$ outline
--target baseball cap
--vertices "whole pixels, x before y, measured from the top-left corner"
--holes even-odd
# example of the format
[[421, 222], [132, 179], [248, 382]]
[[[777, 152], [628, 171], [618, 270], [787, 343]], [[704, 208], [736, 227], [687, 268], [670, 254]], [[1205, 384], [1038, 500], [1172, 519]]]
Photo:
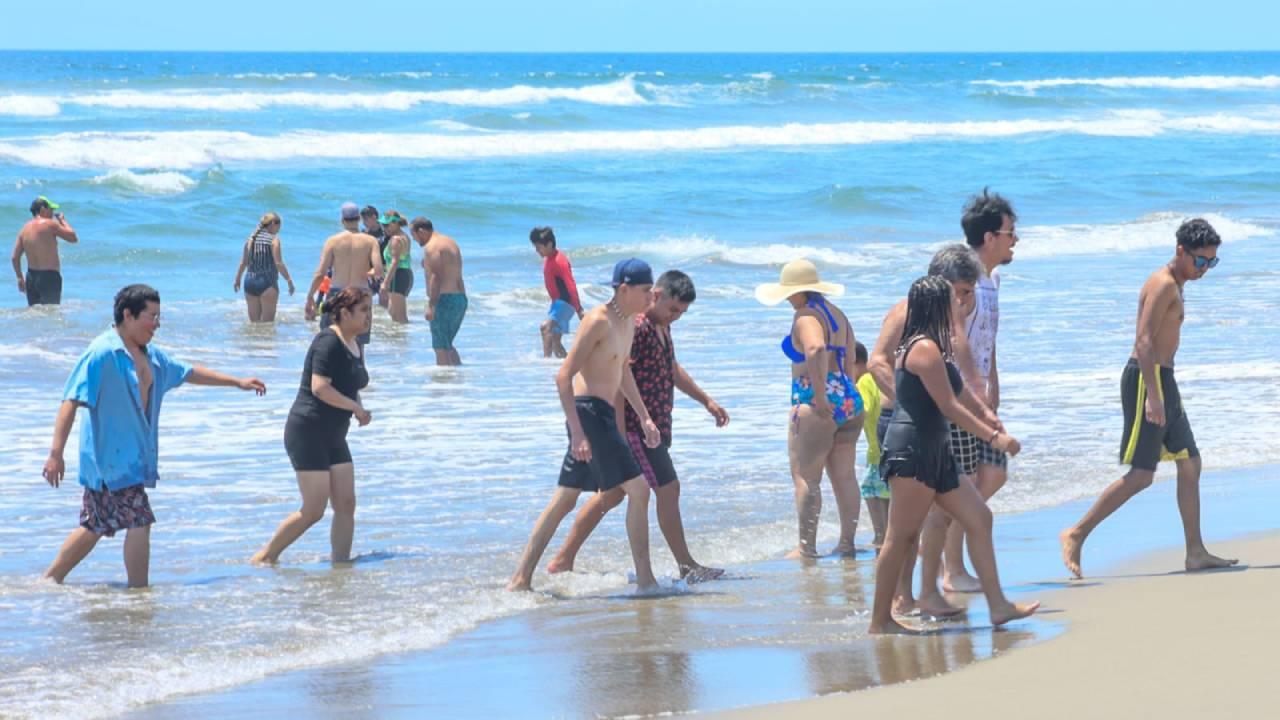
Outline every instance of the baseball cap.
[[612, 286], [616, 288], [624, 284], [633, 286], [638, 285], [652, 285], [654, 281], [651, 267], [645, 262], [636, 258], [630, 258], [618, 262], [614, 268], [612, 282]]
[[46, 197], [42, 195], [37, 197], [31, 204], [31, 212], [34, 214], [45, 207], [48, 207], [49, 209], [56, 210], [60, 208], [58, 204], [51, 201]]
[[354, 221], [360, 219], [360, 211], [358, 206], [352, 202], [346, 202], [341, 207], [341, 218], [345, 221]]

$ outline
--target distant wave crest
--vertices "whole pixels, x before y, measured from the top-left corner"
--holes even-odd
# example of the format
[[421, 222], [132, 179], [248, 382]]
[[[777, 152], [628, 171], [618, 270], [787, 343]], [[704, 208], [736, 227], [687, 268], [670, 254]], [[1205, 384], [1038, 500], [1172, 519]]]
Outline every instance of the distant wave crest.
[[1003, 81], [999, 80], [975, 80], [970, 84], [1003, 88], [1013, 88], [1030, 91], [1051, 88], [1081, 86], [1091, 86], [1118, 89], [1222, 90], [1245, 89], [1269, 89], [1280, 88], [1280, 76], [1273, 75], [1261, 76], [1218, 76], [1203, 75], [1178, 77], [1164, 76], [1127, 76], [1092, 78], [1059, 78]]

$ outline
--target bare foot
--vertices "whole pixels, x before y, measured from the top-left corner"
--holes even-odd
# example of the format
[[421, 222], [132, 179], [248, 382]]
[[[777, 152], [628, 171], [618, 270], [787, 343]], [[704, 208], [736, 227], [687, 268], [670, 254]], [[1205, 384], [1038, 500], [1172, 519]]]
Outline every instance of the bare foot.
[[573, 572], [573, 560], [565, 561], [560, 556], [556, 556], [547, 564], [547, 570], [549, 574], [556, 574], [564, 572]]
[[1082, 578], [1081, 559], [1083, 540], [1077, 536], [1073, 529], [1063, 530], [1060, 536], [1062, 551], [1062, 558], [1066, 567], [1076, 579]]
[[517, 578], [513, 578], [506, 587], [506, 590], [510, 592], [532, 591], [531, 580]]
[[1185, 567], [1187, 571], [1192, 572], [1196, 571], [1229, 567], [1236, 565], [1239, 559], [1228, 559], [1215, 556], [1207, 552], [1207, 550], [1201, 549], [1200, 551], [1188, 554], [1185, 563]]
[[798, 547], [784, 555], [786, 559], [813, 559], [817, 558], [816, 552], [804, 550], [802, 547]]
[[853, 542], [845, 542], [841, 541], [832, 551], [832, 555], [846, 557], [854, 557], [856, 554], [856, 548]]
[[725, 569], [707, 567], [696, 564], [692, 566], [681, 566], [681, 578], [691, 584], [709, 581], [717, 579], [724, 575]]
[[1040, 606], [1039, 602], [1031, 603], [1009, 603], [1004, 607], [997, 610], [993, 608], [990, 613], [991, 622], [995, 626], [1000, 626], [1011, 621], [1027, 617], [1033, 614]]
[[981, 584], [979, 580], [965, 572], [961, 573], [951, 574], [944, 573], [942, 585], [943, 590], [947, 592], [958, 593], [976, 593], [981, 591]]
[[649, 596], [663, 593], [663, 589], [655, 579], [651, 578], [646, 583], [637, 583], [637, 588], [635, 592], [636, 596]]
[[950, 604], [940, 595], [927, 596], [923, 595], [918, 599], [918, 605], [921, 615], [937, 618], [951, 618], [963, 614], [966, 610], [954, 606]]
[[918, 630], [903, 625], [891, 619], [884, 623], [873, 623], [869, 626], [868, 633], [874, 635], [885, 635], [889, 634], [904, 635], [915, 635], [920, 634]]
[[277, 565], [277, 560], [267, 558], [265, 549], [257, 552], [251, 557], [250, 562], [252, 564], [262, 566], [273, 566]]
[[918, 605], [914, 599], [900, 596], [894, 598], [891, 608], [892, 615], [903, 616], [911, 616], [919, 613]]

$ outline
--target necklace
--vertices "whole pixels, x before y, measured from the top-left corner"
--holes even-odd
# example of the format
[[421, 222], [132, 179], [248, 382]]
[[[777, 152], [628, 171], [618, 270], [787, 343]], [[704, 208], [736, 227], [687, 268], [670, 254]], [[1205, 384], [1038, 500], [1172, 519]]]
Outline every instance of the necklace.
[[618, 306], [615, 298], [610, 300], [607, 304], [607, 306], [610, 310], [620, 321], [623, 317]]

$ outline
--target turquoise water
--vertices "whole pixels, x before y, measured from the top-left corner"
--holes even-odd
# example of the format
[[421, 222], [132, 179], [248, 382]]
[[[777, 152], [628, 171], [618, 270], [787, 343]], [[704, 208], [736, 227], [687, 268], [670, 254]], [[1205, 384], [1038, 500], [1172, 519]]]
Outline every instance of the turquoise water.
[[[38, 193], [59, 201], [83, 240], [64, 249], [65, 305], [29, 310], [15, 289], [0, 294], [0, 387], [14, 412], [0, 433], [7, 452], [0, 501], [0, 716], [108, 715], [182, 693], [229, 687], [279, 672], [438, 646], [482, 622], [561, 600], [499, 591], [555, 479], [564, 442], [551, 362], [540, 359], [536, 326], [547, 303], [528, 228], [553, 224], [590, 305], [605, 300], [608, 267], [631, 254], [692, 274], [700, 299], [674, 329], [681, 361], [735, 418], [721, 431], [691, 402], [677, 403], [675, 455], [685, 481], [685, 517], [696, 557], [731, 565], [777, 557], [795, 541], [784, 441], [788, 367], [777, 347], [788, 313], [756, 306], [750, 291], [803, 254], [849, 291], [841, 303], [862, 340], [873, 341], [881, 319], [940, 244], [957, 240], [964, 199], [987, 183], [1014, 200], [1022, 237], [1004, 280], [1000, 353], [1004, 421], [1025, 445], [995, 509], [1022, 513], [1092, 495], [1112, 479], [1119, 436], [1118, 375], [1130, 349], [1137, 287], [1170, 253], [1179, 219], [1205, 213], [1224, 236], [1223, 264], [1189, 288], [1179, 376], [1208, 468], [1279, 462], [1280, 366], [1270, 350], [1280, 326], [1275, 196], [1280, 184], [1280, 55], [429, 55], [0, 53], [0, 220], [16, 233]], [[324, 528], [305, 537], [276, 572], [244, 564], [296, 500], [281, 433], [309, 337], [298, 296], [285, 300], [275, 328], [249, 327], [231, 284], [243, 240], [267, 209], [282, 214], [284, 255], [296, 278], [307, 278], [345, 200], [427, 216], [462, 244], [472, 305], [459, 339], [463, 369], [435, 370], [424, 322], [397, 329], [379, 315], [370, 352], [372, 425], [352, 432], [360, 498], [356, 550], [368, 557], [348, 572], [329, 569]], [[75, 487], [50, 490], [39, 476], [62, 384], [78, 352], [108, 324], [113, 291], [137, 280], [156, 285], [165, 300], [160, 344], [191, 361], [264, 378], [271, 392], [261, 400], [223, 389], [182, 389], [165, 402], [150, 592], [122, 594], [119, 540], [105, 541], [62, 590], [35, 582], [79, 512]], [[569, 598], [623, 588], [629, 563], [620, 519], [607, 519], [581, 559], [589, 573], [534, 582]], [[653, 528], [658, 573], [675, 572]], [[410, 317], [421, 318], [422, 278]], [[824, 543], [835, 536], [829, 502]]]

